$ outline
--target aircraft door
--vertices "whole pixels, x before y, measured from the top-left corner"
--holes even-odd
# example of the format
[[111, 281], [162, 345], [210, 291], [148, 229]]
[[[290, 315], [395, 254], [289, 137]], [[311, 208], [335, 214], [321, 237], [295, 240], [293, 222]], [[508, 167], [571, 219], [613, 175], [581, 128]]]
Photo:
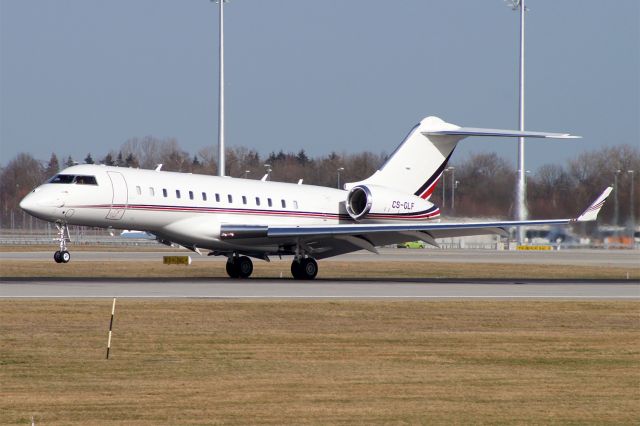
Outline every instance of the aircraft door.
[[122, 174], [118, 172], [107, 172], [112, 185], [113, 194], [112, 199], [111, 207], [105, 219], [114, 220], [120, 220], [123, 216], [128, 205], [128, 191], [127, 184]]

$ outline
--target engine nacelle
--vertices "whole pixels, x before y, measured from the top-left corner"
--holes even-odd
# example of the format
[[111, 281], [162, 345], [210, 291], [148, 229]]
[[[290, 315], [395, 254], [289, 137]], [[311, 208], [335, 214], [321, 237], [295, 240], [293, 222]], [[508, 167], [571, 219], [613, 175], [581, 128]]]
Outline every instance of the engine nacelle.
[[401, 219], [411, 219], [416, 220], [433, 218], [439, 216], [439, 209], [432, 203], [414, 195], [402, 193], [388, 188], [372, 185], [357, 185], [350, 190], [347, 196], [346, 205], [346, 210], [353, 220], [372, 219], [386, 220]]

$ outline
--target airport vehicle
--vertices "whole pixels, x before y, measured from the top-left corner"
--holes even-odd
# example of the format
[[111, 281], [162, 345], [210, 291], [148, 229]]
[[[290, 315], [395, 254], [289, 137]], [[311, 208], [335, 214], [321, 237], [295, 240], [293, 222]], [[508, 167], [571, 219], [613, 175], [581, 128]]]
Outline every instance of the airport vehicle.
[[376, 247], [418, 240], [437, 247], [437, 238], [485, 234], [508, 234], [505, 228], [526, 225], [564, 224], [595, 219], [611, 189], [607, 188], [579, 217], [571, 219], [453, 223], [439, 222], [440, 209], [429, 200], [458, 142], [470, 136], [549, 138], [574, 138], [568, 134], [471, 128], [463, 128], [434, 117], [427, 117], [414, 127], [382, 167], [365, 180], [345, 184], [344, 189], [298, 184], [190, 174], [94, 165], [78, 165], [67, 168], [27, 195], [20, 203], [22, 209], [34, 216], [55, 223], [58, 228], [59, 250], [54, 253], [55, 262], [66, 263], [71, 259], [66, 244], [69, 240], [68, 224], [144, 231], [155, 235], [159, 242], [167, 244], [175, 243], [201, 254], [227, 256], [226, 272], [232, 277], [248, 278], [253, 270], [252, 257], [269, 261], [269, 256], [292, 255], [291, 273], [295, 279], [314, 279], [318, 271], [317, 260], [363, 249], [377, 253]]

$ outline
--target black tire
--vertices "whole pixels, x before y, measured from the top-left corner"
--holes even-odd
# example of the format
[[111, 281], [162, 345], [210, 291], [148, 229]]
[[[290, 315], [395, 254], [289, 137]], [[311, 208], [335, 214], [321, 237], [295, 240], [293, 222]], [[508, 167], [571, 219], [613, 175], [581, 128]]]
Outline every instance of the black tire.
[[301, 265], [299, 261], [295, 260], [293, 260], [291, 266], [291, 272], [294, 279], [298, 280], [302, 279], [301, 272]]
[[233, 263], [235, 263], [239, 278], [248, 278], [252, 274], [253, 268], [253, 264], [250, 258], [246, 256], [241, 256]]
[[60, 258], [62, 263], [67, 263], [70, 261], [71, 257], [70, 253], [69, 252], [65, 250], [60, 253]]
[[56, 251], [54, 254], [53, 258], [56, 263], [62, 263], [61, 253], [60, 251]]
[[226, 265], [226, 271], [229, 277], [232, 278], [238, 278], [239, 276], [239, 271], [238, 266], [236, 262], [235, 263], [231, 257], [227, 262]]
[[304, 258], [301, 263], [301, 274], [303, 279], [310, 280], [314, 279], [317, 275], [318, 271], [318, 266], [316, 261], [312, 258]]

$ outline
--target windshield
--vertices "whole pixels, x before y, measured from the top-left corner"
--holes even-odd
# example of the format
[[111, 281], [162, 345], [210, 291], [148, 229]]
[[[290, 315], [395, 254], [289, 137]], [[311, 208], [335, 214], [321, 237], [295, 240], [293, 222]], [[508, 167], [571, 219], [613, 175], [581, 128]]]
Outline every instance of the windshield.
[[73, 175], [59, 174], [49, 179], [48, 183], [59, 184], [76, 184], [93, 185], [97, 185], [97, 182], [95, 176], [77, 175]]

